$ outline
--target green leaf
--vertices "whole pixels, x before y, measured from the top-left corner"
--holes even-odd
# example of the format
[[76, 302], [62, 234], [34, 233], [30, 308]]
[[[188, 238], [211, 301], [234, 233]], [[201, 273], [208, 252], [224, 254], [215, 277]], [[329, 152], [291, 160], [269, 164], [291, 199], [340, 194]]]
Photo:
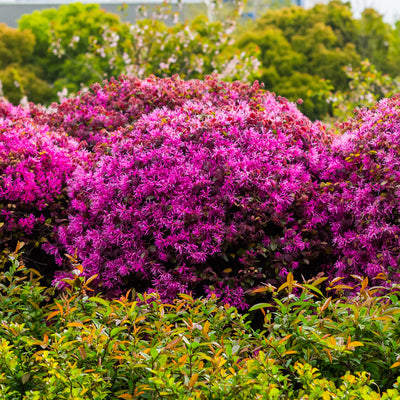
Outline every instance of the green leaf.
[[99, 297], [92, 297], [88, 299], [89, 301], [104, 305], [107, 309], [109, 306], [109, 302]]
[[110, 338], [114, 337], [115, 336], [120, 332], [126, 329], [126, 327], [115, 327], [117, 328], [113, 328], [110, 333]]
[[275, 306], [269, 303], [258, 303], [260, 304], [253, 305], [249, 310], [249, 311], [253, 311], [264, 308], [275, 307]]

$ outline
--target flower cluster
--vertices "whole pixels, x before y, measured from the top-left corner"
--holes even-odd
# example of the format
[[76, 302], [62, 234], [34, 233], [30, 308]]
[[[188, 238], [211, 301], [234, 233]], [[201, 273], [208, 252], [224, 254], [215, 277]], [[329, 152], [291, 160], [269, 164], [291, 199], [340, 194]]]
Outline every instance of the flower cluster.
[[354, 119], [342, 124], [342, 135], [336, 137], [332, 144], [328, 167], [321, 173], [323, 184], [319, 207], [323, 214], [322, 218], [329, 222], [332, 238], [333, 247], [337, 261], [329, 271], [333, 276], [345, 276], [356, 275], [374, 278], [381, 274], [397, 282], [400, 278], [399, 264], [400, 260], [400, 194], [399, 186], [400, 178], [400, 97], [396, 96], [390, 99], [385, 99], [369, 110], [365, 109], [358, 110]]
[[14, 249], [18, 240], [37, 245], [52, 234], [53, 226], [58, 224], [62, 218], [67, 218], [66, 209], [68, 205], [66, 194], [66, 183], [74, 168], [77, 160], [88, 161], [89, 157], [88, 153], [80, 150], [77, 141], [55, 131], [50, 130], [48, 126], [36, 123], [33, 119], [29, 117], [29, 112], [20, 107], [15, 107], [7, 103], [0, 103], [0, 240], [2, 247], [2, 251]]

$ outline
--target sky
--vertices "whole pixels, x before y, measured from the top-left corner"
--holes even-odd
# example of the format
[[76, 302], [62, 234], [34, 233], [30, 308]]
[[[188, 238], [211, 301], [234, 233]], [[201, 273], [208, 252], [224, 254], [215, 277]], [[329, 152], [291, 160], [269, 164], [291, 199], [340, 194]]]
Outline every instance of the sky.
[[377, 10], [380, 14], [384, 15], [384, 20], [389, 23], [394, 23], [395, 21], [400, 19], [400, 0], [350, 0], [352, 5], [352, 9], [355, 16], [358, 17], [364, 8], [373, 8]]

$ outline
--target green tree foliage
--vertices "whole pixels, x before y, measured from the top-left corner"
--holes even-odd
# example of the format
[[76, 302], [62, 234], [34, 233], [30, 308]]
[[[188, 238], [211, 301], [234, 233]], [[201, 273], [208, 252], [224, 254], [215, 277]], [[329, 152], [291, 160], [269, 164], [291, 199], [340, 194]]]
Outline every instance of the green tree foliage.
[[[385, 73], [399, 75], [399, 67], [393, 64], [395, 60], [399, 63], [400, 59], [399, 55], [395, 56], [392, 49], [393, 45], [396, 45], [391, 38], [395, 33], [390, 25], [384, 22], [382, 16], [375, 9], [366, 9], [362, 14], [359, 24], [358, 34], [355, 37], [355, 42], [358, 53], [361, 55], [362, 59], [367, 59], [376, 66], [377, 70]], [[391, 59], [388, 63], [389, 53], [391, 53]]]
[[312, 8], [288, 7], [269, 11], [242, 35], [239, 41], [239, 46], [246, 46], [252, 43], [260, 47], [262, 67], [260, 77], [268, 89], [295, 101], [301, 97], [305, 103], [299, 108], [311, 118], [322, 118], [333, 113], [332, 104], [329, 100], [332, 92], [340, 91], [341, 95], [352, 90], [349, 84], [351, 80], [346, 70], [350, 65], [355, 71], [361, 67], [361, 60], [367, 59], [375, 65], [378, 73], [388, 74], [393, 78], [399, 75], [400, 53], [400, 22], [394, 29], [383, 21], [383, 16], [373, 9], [366, 9], [360, 19], [355, 19], [349, 3], [343, 3], [337, 0], [331, 0], [328, 5], [319, 4]]
[[4, 24], [0, 24], [0, 78], [2, 94], [12, 103], [17, 104], [25, 96], [34, 101], [50, 100], [52, 94], [52, 90], [48, 84], [39, 78], [40, 72], [40, 68], [29, 64], [34, 50], [35, 42], [35, 36], [29, 31], [11, 28]]
[[400, 83], [399, 78], [393, 78], [386, 74], [383, 74], [377, 70], [376, 66], [367, 61], [363, 61], [360, 68], [356, 69], [349, 67], [345, 68], [345, 72], [350, 80], [349, 85], [349, 90], [335, 92], [330, 99], [333, 109], [333, 116], [335, 120], [344, 120], [349, 117], [353, 117], [353, 112], [356, 108], [369, 107], [373, 107], [375, 103], [385, 97], [391, 97], [399, 91]]
[[29, 32], [25, 31], [21, 31], [11, 28], [4, 24], [0, 24], [0, 68], [2, 69], [13, 63], [22, 64], [27, 62], [33, 51], [33, 48], [35, 44], [35, 37]]
[[17, 64], [11, 64], [4, 69], [0, 70], [0, 80], [2, 83], [2, 90], [5, 97], [13, 104], [19, 104], [21, 100], [25, 97], [31, 101], [39, 103], [45, 102], [46, 103], [50, 102], [54, 96], [54, 92], [51, 86], [46, 82], [38, 77], [40, 69], [33, 66], [21, 66]]
[[[19, 29], [24, 30], [30, 30], [37, 41], [31, 59], [34, 64], [40, 66], [43, 71], [43, 78], [54, 83], [57, 90], [61, 90], [65, 86], [71, 90], [80, 90], [80, 83], [86, 85], [103, 80], [111, 75], [121, 73], [120, 61], [125, 48], [129, 43], [129, 26], [120, 22], [119, 16], [101, 10], [99, 5], [93, 4], [84, 5], [77, 3], [62, 6], [58, 9], [48, 9], [41, 11], [36, 11], [30, 15], [24, 15], [19, 22]], [[109, 62], [111, 57], [118, 58], [111, 66]]]
[[329, 97], [331, 89], [346, 89], [348, 80], [343, 68], [349, 64], [359, 66], [361, 58], [357, 51], [356, 46], [352, 41], [358, 30], [357, 22], [352, 16], [351, 10], [348, 5], [335, 0], [326, 5], [319, 4], [311, 9], [296, 7], [283, 8], [279, 10], [270, 10], [256, 22], [254, 28], [242, 35], [239, 41], [239, 46], [245, 46], [253, 43], [259, 46], [261, 53], [262, 71], [260, 77], [268, 89], [288, 98], [294, 101], [301, 97], [304, 101], [302, 111], [312, 118], [319, 118], [330, 112], [330, 105], [326, 101]]
[[37, 41], [31, 59], [32, 63], [39, 66], [43, 72], [42, 78], [53, 84], [56, 92], [62, 92], [66, 88], [68, 92], [76, 92], [82, 88], [111, 77], [116, 77], [125, 74], [143, 78], [153, 74], [160, 77], [165, 77], [177, 74], [186, 79], [197, 78], [216, 72], [228, 80], [253, 80], [258, 67], [257, 48], [250, 44], [243, 52], [235, 46], [231, 35], [235, 28], [234, 22], [222, 21], [209, 22], [205, 17], [198, 17], [190, 23], [179, 23], [171, 27], [156, 19], [143, 19], [132, 25], [120, 21], [117, 15], [105, 12], [96, 4], [85, 5], [77, 3], [62, 6], [58, 9], [50, 9], [23, 16], [19, 22], [20, 29], [30, 29]]

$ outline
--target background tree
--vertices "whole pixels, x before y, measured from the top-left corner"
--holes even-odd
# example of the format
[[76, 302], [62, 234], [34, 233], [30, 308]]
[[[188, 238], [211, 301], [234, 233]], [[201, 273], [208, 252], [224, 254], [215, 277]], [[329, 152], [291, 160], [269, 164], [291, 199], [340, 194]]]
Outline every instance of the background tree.
[[326, 5], [320, 4], [310, 9], [306, 9], [299, 7], [289, 7], [278, 10], [270, 10], [257, 20], [254, 28], [243, 34], [239, 41], [239, 46], [247, 46], [253, 42], [260, 47], [262, 67], [260, 77], [268, 89], [295, 101], [300, 97], [305, 101], [300, 108], [309, 116], [314, 119], [323, 117], [331, 111], [330, 105], [326, 100], [330, 97], [330, 89], [343, 89], [347, 87], [348, 79], [343, 68], [350, 64], [356, 66], [360, 64], [361, 59], [356, 49], [356, 45], [351, 41], [358, 28], [357, 22], [352, 16], [350, 6], [339, 1], [333, 1]]
[[213, 73], [218, 73], [223, 79], [249, 81], [254, 80], [258, 67], [258, 50], [252, 43], [244, 49], [239, 50], [235, 44], [232, 35], [236, 24], [231, 21], [222, 21], [209, 22], [206, 17], [199, 17], [189, 23], [179, 23], [171, 27], [156, 19], [143, 19], [132, 25], [120, 21], [118, 16], [104, 11], [97, 5], [70, 4], [62, 6], [58, 9], [50, 9], [23, 16], [19, 22], [20, 30], [29, 29], [34, 35], [36, 42], [31, 58], [32, 63], [39, 66], [43, 72], [42, 77], [54, 86], [54, 92], [73, 93], [96, 82], [126, 74], [143, 78], [153, 74], [163, 78], [177, 73], [185, 79], [200, 78]]
[[332, 96], [332, 92], [338, 91], [342, 94], [353, 89], [349, 86], [351, 80], [346, 71], [347, 66], [357, 71], [361, 65], [361, 60], [367, 59], [376, 66], [377, 72], [390, 75], [393, 79], [399, 75], [400, 55], [400, 26], [398, 22], [395, 29], [383, 21], [383, 16], [373, 9], [366, 9], [359, 20], [354, 17], [349, 3], [333, 0], [326, 4], [319, 4], [312, 8], [288, 7], [276, 10], [270, 9], [242, 34], [238, 42], [239, 46], [247, 46], [252, 43], [260, 47], [262, 67], [259, 76], [268, 89], [295, 101], [301, 97], [304, 101], [300, 109], [313, 119], [320, 119], [333, 114], [332, 104], [329, 100]]
[[[65, 87], [75, 92], [81, 88], [81, 84], [86, 85], [100, 81], [110, 76], [122, 73], [121, 62], [125, 47], [129, 45], [129, 25], [122, 23], [118, 16], [100, 9], [100, 5], [92, 4], [85, 5], [77, 3], [62, 6], [58, 9], [49, 9], [41, 11], [36, 11], [30, 15], [24, 15], [19, 22], [19, 28], [23, 30], [27, 29], [32, 32], [36, 40], [34, 51], [31, 58], [32, 62], [42, 68], [44, 78], [50, 82], [53, 82], [56, 90], [61, 90]], [[110, 63], [111, 58], [114, 62]]]
[[0, 24], [0, 78], [2, 93], [7, 99], [17, 105], [25, 95], [34, 101], [49, 100], [52, 95], [52, 89], [48, 84], [39, 78], [41, 74], [40, 68], [35, 65], [29, 65], [34, 50], [35, 42], [35, 36], [29, 31], [11, 28], [4, 24]]

